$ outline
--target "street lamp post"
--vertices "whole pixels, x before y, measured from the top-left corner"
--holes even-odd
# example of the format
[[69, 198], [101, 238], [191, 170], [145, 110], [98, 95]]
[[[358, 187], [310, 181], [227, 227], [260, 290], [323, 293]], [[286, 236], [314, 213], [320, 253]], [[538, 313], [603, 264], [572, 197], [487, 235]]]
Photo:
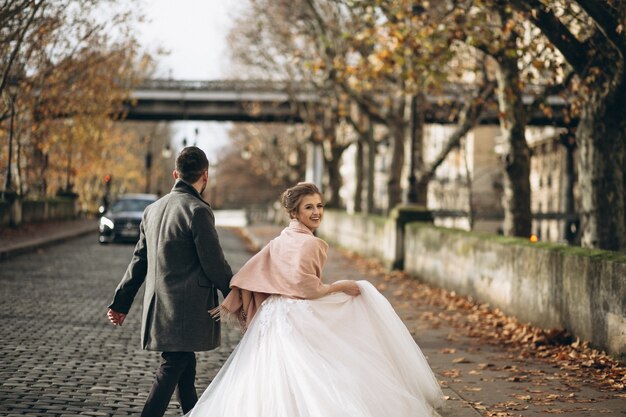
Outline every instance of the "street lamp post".
[[577, 146], [575, 136], [568, 130], [560, 135], [560, 141], [566, 150], [565, 169], [563, 174], [563, 197], [565, 209], [564, 236], [569, 245], [574, 245], [579, 244], [580, 234], [580, 220], [576, 215], [574, 191], [575, 179], [574, 156], [574, 152]]
[[14, 81], [10, 81], [7, 87], [9, 93], [11, 110], [10, 118], [9, 133], [8, 163], [7, 168], [7, 174], [6, 174], [4, 190], [6, 192], [12, 190], [12, 158], [13, 140], [14, 126], [15, 106], [15, 102], [18, 90], [18, 85]]
[[152, 161], [153, 157], [152, 150], [152, 140], [153, 136], [152, 135], [148, 138], [144, 137], [144, 140], [147, 144], [147, 149], [145, 157], [145, 163], [147, 179], [146, 180], [146, 193], [150, 193], [151, 186], [152, 168]]

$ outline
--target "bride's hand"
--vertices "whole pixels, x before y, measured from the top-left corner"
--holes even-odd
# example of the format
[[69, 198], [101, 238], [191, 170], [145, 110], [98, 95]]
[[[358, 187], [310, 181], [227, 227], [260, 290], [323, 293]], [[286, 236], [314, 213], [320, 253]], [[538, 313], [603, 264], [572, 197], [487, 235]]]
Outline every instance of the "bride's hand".
[[354, 296], [360, 295], [361, 291], [358, 285], [355, 281], [345, 281], [341, 283], [342, 285], [341, 291], [349, 295]]
[[329, 294], [338, 292], [342, 292], [348, 295], [352, 296], [356, 296], [361, 293], [360, 289], [356, 281], [350, 280], [346, 280], [344, 281], [338, 281], [326, 286], [326, 290], [325, 294]]

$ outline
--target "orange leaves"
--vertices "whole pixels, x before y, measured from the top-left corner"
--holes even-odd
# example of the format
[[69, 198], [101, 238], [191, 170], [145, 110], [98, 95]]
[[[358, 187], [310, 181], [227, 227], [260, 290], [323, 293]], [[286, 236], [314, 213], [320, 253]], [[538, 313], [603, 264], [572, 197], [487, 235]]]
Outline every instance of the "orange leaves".
[[391, 30], [390, 34], [392, 38], [396, 39], [398, 42], [399, 43], [405, 42], [404, 41], [406, 37], [406, 32], [398, 28], [394, 28], [396, 29]]
[[441, 375], [449, 378], [454, 379], [459, 378], [461, 374], [461, 370], [457, 369], [452, 369], [448, 370], [445, 370], [440, 372]]

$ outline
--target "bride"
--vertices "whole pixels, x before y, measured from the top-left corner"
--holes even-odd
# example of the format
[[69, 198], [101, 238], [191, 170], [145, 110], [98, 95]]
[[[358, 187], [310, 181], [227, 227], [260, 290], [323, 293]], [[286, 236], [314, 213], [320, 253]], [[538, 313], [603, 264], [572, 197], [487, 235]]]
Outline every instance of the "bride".
[[437, 382], [418, 346], [387, 300], [367, 281], [341, 281], [330, 284], [322, 284], [321, 271], [326, 259], [327, 244], [312, 234], [323, 218], [322, 194], [314, 184], [300, 182], [282, 195], [283, 205], [292, 219], [287, 228], [251, 259], [232, 279], [230, 293], [218, 310], [211, 312], [223, 320], [235, 320], [246, 330], [241, 341], [187, 417], [397, 417], [433, 416], [443, 397]]

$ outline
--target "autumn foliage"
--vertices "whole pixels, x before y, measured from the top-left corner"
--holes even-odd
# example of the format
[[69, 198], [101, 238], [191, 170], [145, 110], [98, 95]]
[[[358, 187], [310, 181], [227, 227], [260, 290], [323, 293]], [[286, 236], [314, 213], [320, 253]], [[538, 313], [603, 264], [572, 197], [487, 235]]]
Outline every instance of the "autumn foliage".
[[[0, 11], [3, 29], [0, 42], [2, 74], [0, 90], [4, 98], [0, 112], [0, 127], [3, 140], [0, 147], [0, 175], [4, 182], [8, 167], [8, 142], [4, 140], [12, 132], [11, 189], [24, 198], [78, 194], [84, 210], [92, 211], [103, 193], [105, 174], [112, 174], [117, 188], [137, 189], [143, 182], [140, 178], [144, 165], [144, 153], [137, 149], [141, 144], [137, 137], [117, 127], [114, 123], [131, 88], [149, 71], [151, 64], [149, 57], [140, 55], [131, 28], [139, 17], [122, 2], [58, 0], [52, 1], [28, 1], [3, 2]], [[14, 128], [9, 133], [11, 118]]]

